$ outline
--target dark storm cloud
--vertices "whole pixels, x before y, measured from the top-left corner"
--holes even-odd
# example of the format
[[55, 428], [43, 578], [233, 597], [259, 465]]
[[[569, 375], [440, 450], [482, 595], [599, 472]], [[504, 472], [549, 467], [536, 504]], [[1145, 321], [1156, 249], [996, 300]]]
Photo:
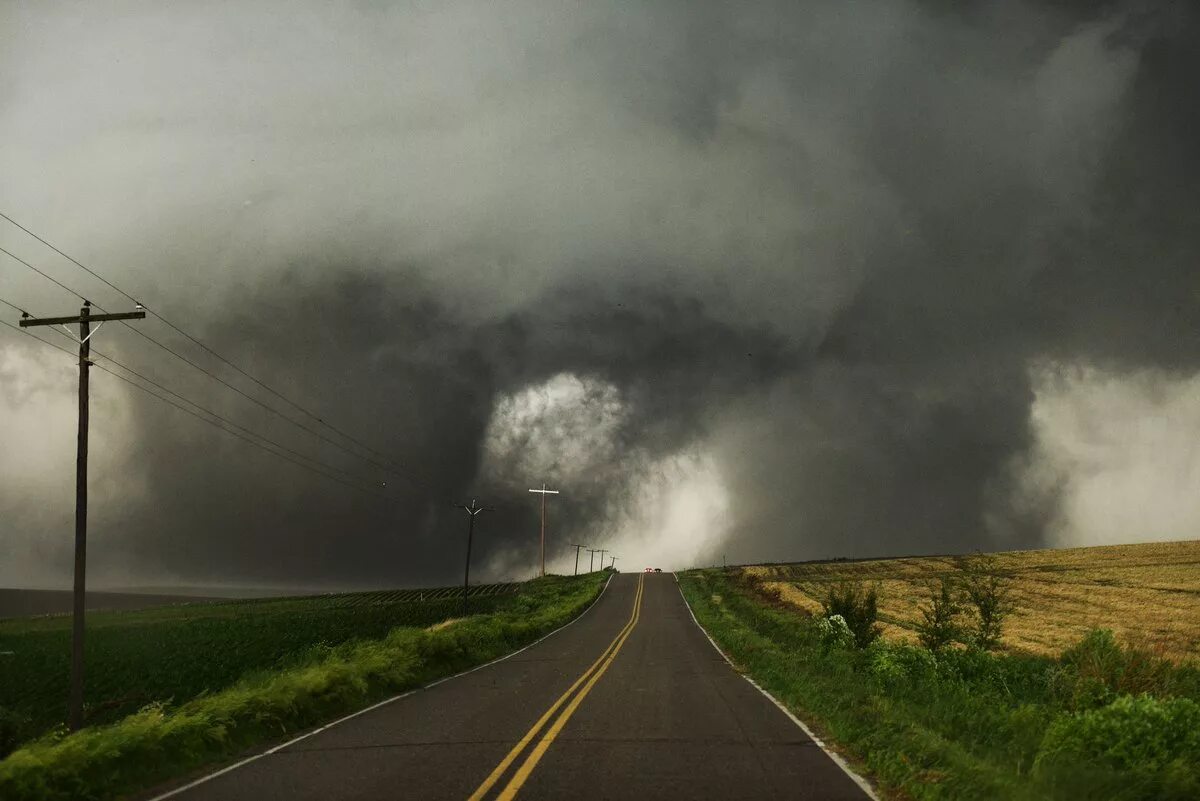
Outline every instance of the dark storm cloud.
[[[98, 243], [96, 257], [177, 310], [223, 352], [434, 486], [414, 486], [324, 448], [323, 457], [389, 486], [390, 506], [322, 483], [130, 395], [126, 502], [106, 520], [108, 569], [300, 583], [384, 583], [452, 578], [463, 522], [447, 503], [478, 493], [503, 505], [482, 540], [485, 558], [513, 549], [530, 557], [526, 464], [513, 455], [558, 427], [553, 408], [503, 456], [484, 453], [497, 405], [565, 373], [583, 380], [598, 409], [613, 391], [623, 407], [559, 515], [567, 536], [634, 504], [637, 485], [662, 457], [696, 448], [714, 453], [730, 497], [731, 556], [750, 559], [939, 551], [1040, 543], [1055, 500], [1051, 485], [1035, 504], [1016, 490], [1017, 470], [1032, 448], [1033, 366], [1047, 363], [1194, 372], [1200, 358], [1199, 147], [1197, 16], [1185, 3], [765, 3], [519, 4], [501, 14], [484, 4], [298, 12], [269, 40], [230, 33], [219, 13], [196, 8], [186, 22], [156, 12], [108, 23], [92, 38], [131, 54], [117, 65], [94, 45], [46, 74], [58, 106], [5, 82], [13, 113], [0, 120], [22, 146], [4, 164], [20, 201], [71, 240]], [[71, 219], [40, 187], [44, 163], [90, 176], [96, 219]], [[306, 436], [233, 397], [217, 403], [238, 419], [303, 444]], [[122, 97], [90, 84], [91, 71], [128, 90]], [[270, 7], [246, 6], [246, 18], [277, 19]], [[135, 358], [137, 342], [115, 345]]]
[[[1021, 151], [1037, 143], [1048, 120], [1006, 103], [982, 111], [974, 104], [972, 78], [948, 70], [931, 92], [928, 69], [898, 70], [887, 77], [864, 122], [870, 157], [904, 200], [911, 226], [894, 251], [835, 317], [815, 351], [813, 369], [789, 384], [787, 410], [774, 422], [793, 426], [804, 452], [776, 452], [740, 485], [756, 500], [746, 505], [749, 531], [807, 531], [797, 543], [803, 551], [826, 555], [955, 551], [982, 546], [1040, 545], [1053, 509], [1053, 488], [1032, 506], [1015, 498], [1013, 469], [1032, 446], [1030, 364], [1046, 358], [1125, 370], [1157, 366], [1192, 373], [1200, 356], [1200, 269], [1197, 265], [1198, 207], [1183, 197], [1199, 185], [1198, 150], [1190, 139], [1200, 101], [1180, 83], [1200, 67], [1189, 41], [1197, 19], [1176, 9], [1156, 15], [1077, 15], [1046, 31], [1027, 31], [1038, 49], [1020, 51], [1021, 61], [1060, 46], [1060, 37], [1096, 19], [1106, 20], [1102, 42], [1136, 59], [1132, 77], [1109, 116], [1093, 122], [1110, 133], [1103, 146], [1095, 144], [1096, 129], [1083, 129], [1041, 173], [1013, 169]], [[1023, 39], [992, 39], [996, 27], [985, 25], [966, 33], [981, 52], [958, 54], [957, 68], [1010, 75], [1021, 67], [1012, 46]], [[747, 557], [765, 558], [784, 534], [749, 543]], [[1086, 167], [1094, 181], [1066, 191], [1055, 183]], [[784, 514], [770, 499], [791, 495], [799, 512]], [[934, 62], [946, 55], [936, 49], [914, 58]], [[1092, 9], [1112, 13], [1116, 4], [1096, 4]]]
[[[478, 494], [501, 507], [480, 533], [479, 554], [529, 540], [537, 524], [525, 495], [530, 476], [500, 472], [498, 479], [480, 475], [481, 447], [496, 398], [568, 371], [621, 387], [624, 424], [614, 435], [622, 462], [571, 486], [571, 503], [555, 513], [561, 526], [580, 526], [604, 514], [607, 502], [624, 491], [623, 476], [637, 475], [636, 463], [686, 447], [704, 430], [706, 410], [758, 389], [789, 360], [780, 338], [761, 330], [739, 330], [712, 320], [697, 302], [640, 291], [606, 299], [602, 287], [542, 297], [536, 307], [482, 326], [465, 324], [408, 269], [369, 273], [346, 263], [322, 278], [307, 270], [290, 271], [287, 283], [265, 285], [241, 297], [245, 305], [218, 319], [210, 337], [222, 351], [241, 353], [255, 374], [280, 387], [293, 380], [306, 388], [315, 409], [337, 409], [338, 428], [351, 431], [377, 454], [371, 457], [417, 480], [332, 452], [337, 462], [390, 496], [388, 501], [340, 489], [232, 440], [214, 440], [211, 432], [177, 424], [178, 412], [133, 395], [143, 439], [133, 445], [150, 486], [144, 504], [128, 507], [129, 532], [121, 537], [121, 554], [154, 554], [151, 567], [177, 574], [221, 575], [228, 579], [323, 583], [452, 580], [464, 522], [452, 505]], [[288, 433], [287, 426], [260, 409], [255, 426]], [[252, 405], [234, 399], [224, 411], [243, 420]], [[321, 443], [301, 433], [289, 432], [310, 446]], [[170, 547], [160, 547], [168, 530]]]

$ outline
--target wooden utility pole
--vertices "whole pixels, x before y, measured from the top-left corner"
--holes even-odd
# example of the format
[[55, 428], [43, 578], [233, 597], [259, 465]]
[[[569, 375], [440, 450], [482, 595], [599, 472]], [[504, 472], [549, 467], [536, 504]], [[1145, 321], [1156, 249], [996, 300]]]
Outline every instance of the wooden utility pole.
[[600, 555], [601, 570], [605, 570], [604, 561], [604, 554], [608, 553], [607, 549], [598, 549], [597, 551]]
[[615, 570], [615, 561], [619, 558], [614, 556], [610, 556], [610, 568], [614, 568]]
[[463, 615], [467, 613], [470, 557], [472, 548], [473, 532], [473, 528], [476, 516], [483, 511], [490, 511], [495, 510], [491, 507], [477, 507], [475, 499], [472, 499], [470, 505], [457, 505], [456, 508], [462, 509], [468, 513], [469, 517], [468, 536], [466, 554], [466, 561], [464, 574], [463, 597]]
[[587, 547], [586, 545], [570, 544], [570, 547], [576, 548], [576, 553], [575, 568], [574, 575], [577, 576], [578, 574], [578, 564], [579, 560], [580, 550]]
[[541, 557], [540, 576], [545, 576], [545, 542], [546, 520], [546, 496], [549, 494], [559, 494], [559, 491], [547, 489], [547, 485], [544, 482], [541, 489], [530, 489], [529, 492], [541, 494]]
[[589, 555], [589, 573], [594, 571], [594, 559], [595, 555], [598, 551], [598, 549], [588, 549]]
[[84, 646], [85, 623], [88, 437], [89, 423], [89, 380], [91, 323], [145, 318], [145, 310], [126, 313], [91, 315], [91, 302], [86, 300], [77, 317], [40, 318], [24, 317], [19, 321], [20, 327], [79, 324], [79, 370], [75, 537], [71, 669], [68, 709], [68, 725], [71, 731], [78, 731], [83, 724]]

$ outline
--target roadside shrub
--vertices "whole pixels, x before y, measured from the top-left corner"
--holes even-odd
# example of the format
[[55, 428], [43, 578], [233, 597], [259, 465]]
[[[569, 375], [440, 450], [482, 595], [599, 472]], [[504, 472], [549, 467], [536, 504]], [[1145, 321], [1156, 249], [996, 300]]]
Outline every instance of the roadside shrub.
[[1035, 771], [1044, 773], [1058, 767], [1074, 773], [1126, 774], [1157, 797], [1183, 797], [1180, 793], [1200, 790], [1200, 704], [1186, 698], [1158, 699], [1148, 695], [1136, 696], [1122, 695], [1106, 707], [1059, 716], [1048, 728], [1035, 761]]
[[902, 685], [930, 680], [936, 675], [937, 663], [930, 651], [902, 645], [887, 645], [881, 640], [874, 642], [869, 650], [869, 670], [873, 679], [882, 687], [897, 687]]
[[860, 582], [840, 582], [830, 585], [823, 601], [824, 615], [828, 619], [836, 615], [843, 619], [854, 637], [855, 644], [863, 649], [880, 636], [880, 628], [877, 624], [877, 590], [873, 587], [866, 587]]
[[919, 640], [924, 647], [933, 652], [938, 652], [959, 638], [961, 630], [958, 620], [962, 608], [956, 598], [956, 586], [951, 579], [943, 577], [937, 584], [930, 582], [927, 586], [929, 597], [928, 605], [919, 607], [921, 619], [916, 625]]
[[829, 617], [823, 617], [816, 623], [817, 631], [823, 644], [827, 647], [852, 647], [855, 643], [855, 639], [844, 618], [836, 614]]
[[1118, 695], [1165, 694], [1170, 691], [1172, 682], [1178, 672], [1170, 662], [1137, 649], [1121, 647], [1111, 630], [1097, 629], [1088, 633], [1081, 642], [1064, 652], [1060, 661], [1067, 670], [1065, 690], [1066, 701], [1072, 708], [1083, 709], [1105, 705]]
[[992, 650], [999, 646], [1004, 621], [1012, 610], [1011, 588], [1008, 579], [1002, 576], [995, 558], [991, 556], [977, 556], [967, 560], [959, 560], [963, 593], [967, 603], [974, 613], [974, 628], [968, 633], [967, 644], [984, 650]]

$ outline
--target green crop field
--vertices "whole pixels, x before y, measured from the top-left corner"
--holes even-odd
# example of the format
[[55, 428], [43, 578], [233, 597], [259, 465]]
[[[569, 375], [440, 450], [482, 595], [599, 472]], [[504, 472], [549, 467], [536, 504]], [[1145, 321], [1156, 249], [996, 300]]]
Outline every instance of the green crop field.
[[[178, 702], [227, 687], [248, 673], [285, 667], [315, 647], [337, 645], [354, 639], [379, 638], [397, 626], [426, 627], [462, 614], [461, 586], [244, 601], [187, 604], [137, 611], [88, 613], [86, 640], [86, 717], [89, 724], [114, 721], [150, 703], [171, 700]], [[61, 615], [37, 618], [0, 620], [0, 758], [18, 743], [52, 728], [64, 721], [69, 674], [71, 616]], [[494, 611], [517, 596], [520, 584], [495, 584], [470, 587], [469, 612], [476, 614]]]
[[[0, 797], [8, 801], [110, 801], [319, 724], [529, 645], [579, 615], [598, 597], [610, 573], [599, 571], [574, 577], [550, 575], [518, 585], [477, 589], [467, 617], [458, 617], [460, 606], [452, 590], [364, 594], [201, 605], [93, 616], [93, 641], [111, 637], [109, 649], [88, 648], [100, 658], [98, 672], [120, 704], [137, 704], [119, 693], [154, 699], [121, 719], [106, 723], [101, 716], [117, 716], [116, 709], [94, 710], [90, 725], [72, 735], [56, 730], [21, 744], [0, 760]], [[38, 667], [30, 660], [40, 642], [35, 635], [58, 631], [53, 649], [64, 650], [67, 618], [4, 622], [2, 635], [25, 650], [21, 675], [0, 677], [4, 689], [39, 687]], [[43, 701], [57, 711], [63, 702], [51, 694]], [[89, 698], [96, 698], [96, 682], [90, 682]], [[224, 666], [210, 672], [210, 663]]]

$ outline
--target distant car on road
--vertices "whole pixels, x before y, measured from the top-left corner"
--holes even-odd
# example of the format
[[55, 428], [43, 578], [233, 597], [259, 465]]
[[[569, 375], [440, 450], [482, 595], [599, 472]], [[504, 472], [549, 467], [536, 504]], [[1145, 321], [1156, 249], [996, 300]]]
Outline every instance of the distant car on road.
[[662, 572], [661, 568], [654, 568], [654, 572], [656, 573], [660, 573]]
[[644, 571], [645, 572], [653, 572], [654, 570], [654, 568], [648, 567], [646, 567]]

